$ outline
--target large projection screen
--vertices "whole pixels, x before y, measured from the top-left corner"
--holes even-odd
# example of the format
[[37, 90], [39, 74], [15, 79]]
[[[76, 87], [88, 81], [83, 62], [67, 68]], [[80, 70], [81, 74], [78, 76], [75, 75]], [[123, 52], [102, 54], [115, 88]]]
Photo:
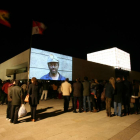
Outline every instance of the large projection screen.
[[[63, 81], [66, 79], [64, 78], [69, 78], [70, 81], [72, 81], [72, 57], [56, 53], [42, 50], [34, 48], [31, 48], [30, 58], [30, 62], [29, 79], [33, 78], [31, 77], [36, 77], [38, 79], [45, 80], [59, 80]], [[52, 73], [54, 74], [57, 70], [57, 77], [54, 79], [54, 76], [53, 79], [51, 75]]]
[[120, 68], [124, 70], [131, 71], [130, 56], [130, 54], [119, 49], [115, 47], [112, 48], [100, 51], [87, 54], [87, 61], [90, 61], [98, 63], [107, 65], [112, 66], [115, 68]]

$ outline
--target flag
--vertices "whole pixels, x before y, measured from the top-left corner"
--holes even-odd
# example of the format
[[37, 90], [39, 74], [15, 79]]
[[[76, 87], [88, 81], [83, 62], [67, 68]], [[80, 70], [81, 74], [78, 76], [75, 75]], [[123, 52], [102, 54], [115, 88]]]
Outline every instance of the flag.
[[32, 26], [32, 35], [37, 34], [43, 34], [43, 32], [46, 28], [46, 26], [42, 23], [37, 21], [33, 21]]
[[11, 27], [11, 25], [8, 20], [9, 20], [9, 12], [5, 10], [0, 10], [0, 24], [2, 24], [8, 27]]

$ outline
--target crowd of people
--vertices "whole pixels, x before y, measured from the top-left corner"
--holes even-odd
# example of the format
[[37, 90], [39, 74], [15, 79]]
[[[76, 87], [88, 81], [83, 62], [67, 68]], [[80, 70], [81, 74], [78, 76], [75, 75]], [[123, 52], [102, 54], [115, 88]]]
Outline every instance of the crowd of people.
[[[98, 82], [97, 79], [88, 80], [88, 77], [84, 77], [84, 79], [82, 82], [79, 77], [71, 83], [67, 77], [64, 81], [52, 81], [42, 80], [40, 81], [33, 77], [30, 82], [24, 82], [24, 80], [22, 84], [19, 80], [12, 80], [2, 81], [0, 78], [0, 93], [1, 105], [7, 104], [6, 119], [13, 123], [18, 123], [18, 112], [21, 105], [27, 103], [23, 101], [28, 94], [29, 96], [29, 103], [31, 110], [31, 121], [36, 122], [36, 112], [37, 106], [39, 103], [39, 99], [41, 102], [44, 98], [45, 101], [52, 98], [57, 99], [64, 99], [64, 112], [70, 111], [69, 106], [70, 98], [72, 98], [72, 105], [73, 113], [91, 112], [96, 113], [102, 110], [106, 109], [106, 113], [108, 117], [117, 116], [121, 117], [127, 115], [132, 114], [132, 111], [130, 107], [130, 103], [134, 103], [134, 114], [138, 114], [140, 110], [140, 86], [138, 81], [132, 82], [128, 81], [126, 77], [121, 77], [117, 76], [116, 79], [112, 77], [107, 81]], [[111, 112], [111, 107], [115, 108], [114, 109], [114, 113]], [[77, 112], [78, 107], [79, 111]], [[131, 101], [133, 98], [133, 102]], [[123, 104], [123, 109], [122, 107]]]

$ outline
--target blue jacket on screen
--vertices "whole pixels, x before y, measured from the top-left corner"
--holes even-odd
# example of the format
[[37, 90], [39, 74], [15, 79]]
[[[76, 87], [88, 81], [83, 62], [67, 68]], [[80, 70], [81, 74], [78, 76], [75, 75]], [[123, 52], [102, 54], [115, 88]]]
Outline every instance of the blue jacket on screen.
[[[40, 78], [42, 80], [53, 80], [50, 76], [49, 72], [48, 74], [45, 75]], [[59, 72], [59, 78], [56, 80], [62, 80], [62, 81], [66, 79], [67, 78], [63, 77]]]

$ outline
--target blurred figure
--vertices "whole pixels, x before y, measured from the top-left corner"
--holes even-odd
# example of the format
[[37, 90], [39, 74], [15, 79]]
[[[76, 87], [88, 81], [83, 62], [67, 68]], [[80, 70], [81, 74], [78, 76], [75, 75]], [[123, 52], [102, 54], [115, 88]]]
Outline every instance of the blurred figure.
[[115, 81], [114, 77], [112, 77], [109, 79], [109, 83], [106, 84], [105, 89], [106, 105], [106, 110], [107, 116], [111, 117], [111, 105], [112, 97], [115, 91]]
[[[101, 82], [102, 91], [101, 92], [101, 110], [107, 109], [106, 108], [105, 97], [103, 100], [102, 98], [102, 94], [105, 94], [102, 92], [105, 92], [105, 86], [107, 82], [104, 80], [105, 81]], [[113, 102], [113, 98], [112, 96], [112, 100]]]
[[82, 83], [83, 85], [83, 102], [84, 108], [84, 112], [86, 112], [86, 98], [88, 102], [89, 113], [90, 112], [91, 112], [90, 97], [90, 83], [88, 81], [88, 77], [84, 77], [84, 82]]
[[2, 93], [3, 93], [2, 89], [3, 83], [2, 85], [2, 80], [0, 78], [0, 101], [1, 99]]
[[27, 85], [25, 81], [24, 81], [22, 85], [21, 86], [22, 90], [23, 88], [23, 93], [24, 99], [26, 97], [27, 93]]
[[11, 121], [9, 122], [16, 124], [18, 121], [18, 112], [21, 104], [24, 104], [23, 95], [23, 91], [21, 87], [19, 86], [19, 82], [17, 79], [15, 82], [15, 86], [11, 88], [9, 96], [10, 96], [11, 99], [12, 97], [12, 101], [11, 116]]
[[90, 87], [91, 93], [92, 102], [93, 106], [93, 112], [97, 112], [97, 102], [96, 89], [96, 84], [94, 79], [92, 79]]
[[8, 93], [7, 98], [8, 102], [7, 107], [7, 113], [6, 120], [9, 120], [10, 122], [11, 118], [11, 110], [12, 104], [12, 100], [9, 95], [12, 87], [15, 85], [15, 81], [13, 80], [11, 80], [11, 84], [9, 84], [8, 89]]
[[4, 92], [4, 97], [1, 103], [3, 105], [5, 101], [6, 98], [6, 105], [8, 103], [7, 100], [8, 88], [9, 83], [10, 85], [10, 80], [7, 80], [5, 84], [4, 82], [4, 84], [2, 88], [2, 89]]
[[[121, 117], [122, 117], [122, 112], [121, 114], [122, 108], [122, 100], [123, 96], [122, 98], [123, 94], [123, 88], [124, 86], [122, 82], [120, 77], [117, 77], [115, 85], [115, 89], [114, 100], [114, 113], [117, 117], [117, 115]], [[117, 109], [117, 105], [118, 107], [118, 112]]]
[[135, 110], [135, 114], [138, 114], [139, 108], [139, 100], [138, 95], [139, 89], [139, 85], [137, 81], [135, 81], [133, 85], [133, 95], [135, 98], [134, 108]]
[[97, 111], [100, 111], [101, 109], [101, 98], [100, 85], [97, 80], [98, 79], [94, 79], [96, 84], [95, 86], [97, 99]]
[[61, 87], [61, 83], [59, 83], [58, 92], [58, 99], [62, 99], [62, 94]]
[[36, 118], [36, 112], [37, 104], [39, 104], [39, 90], [37, 82], [37, 80], [34, 76], [31, 80], [32, 85], [31, 83], [29, 86], [29, 92], [28, 90], [29, 96], [29, 102], [31, 109], [31, 121], [35, 122]]
[[64, 81], [61, 85], [61, 90], [63, 95], [64, 101], [64, 112], [68, 112], [69, 103], [70, 97], [70, 93], [72, 92], [72, 88], [70, 83], [67, 81], [69, 81], [67, 77], [65, 81], [65, 83]]
[[[49, 85], [47, 81], [43, 81], [43, 89], [41, 97], [41, 100], [43, 100], [43, 97], [44, 97], [44, 99], [45, 100], [47, 100], [47, 97]], [[45, 96], [45, 97], [44, 96], [44, 94]]]
[[53, 92], [52, 93], [54, 98], [56, 99], [58, 97], [58, 93], [57, 89], [58, 91], [58, 87], [55, 81], [52, 85]]
[[138, 112], [140, 115], [140, 82], [139, 84], [139, 91], [138, 95], [139, 103], [139, 112]]
[[76, 111], [77, 99], [79, 102], [79, 113], [83, 112], [81, 110], [81, 100], [82, 88], [82, 84], [80, 83], [78, 78], [77, 78], [75, 83], [73, 85], [73, 90], [74, 104], [74, 111], [72, 112], [77, 113]]
[[130, 100], [132, 92], [132, 87], [131, 83], [127, 80], [127, 77], [123, 77], [123, 81], [124, 87], [123, 97], [124, 111], [123, 115], [129, 115], [130, 111]]

